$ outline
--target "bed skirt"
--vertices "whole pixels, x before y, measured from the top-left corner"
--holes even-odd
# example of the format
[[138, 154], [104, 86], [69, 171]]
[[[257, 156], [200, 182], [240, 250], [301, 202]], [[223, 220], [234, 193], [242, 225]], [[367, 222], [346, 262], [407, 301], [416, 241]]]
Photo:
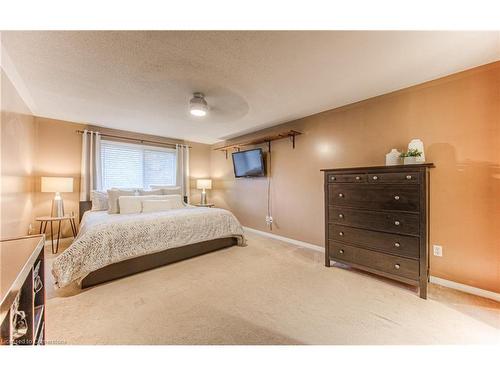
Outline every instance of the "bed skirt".
[[232, 237], [222, 238], [206, 241], [158, 252], [129, 259], [116, 263], [107, 266], [92, 272], [82, 279], [81, 284], [81, 288], [87, 288], [99, 284], [166, 265], [231, 246], [237, 245], [237, 238]]

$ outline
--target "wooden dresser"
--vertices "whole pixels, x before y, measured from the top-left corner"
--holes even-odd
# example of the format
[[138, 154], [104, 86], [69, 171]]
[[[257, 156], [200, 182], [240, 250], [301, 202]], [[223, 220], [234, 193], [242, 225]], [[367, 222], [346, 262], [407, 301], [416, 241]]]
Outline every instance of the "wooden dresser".
[[44, 249], [45, 235], [37, 235], [0, 241], [0, 345], [43, 345], [45, 341], [45, 310]]
[[427, 294], [428, 270], [428, 242], [429, 170], [434, 164], [408, 165], [334, 169], [324, 169], [325, 207], [325, 265], [330, 268], [330, 261], [335, 261], [406, 283], [419, 286], [420, 297], [425, 299]]

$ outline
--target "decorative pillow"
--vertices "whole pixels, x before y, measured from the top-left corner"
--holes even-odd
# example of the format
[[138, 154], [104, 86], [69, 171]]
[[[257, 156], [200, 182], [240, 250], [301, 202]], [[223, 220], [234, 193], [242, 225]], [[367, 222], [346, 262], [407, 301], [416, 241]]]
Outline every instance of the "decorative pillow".
[[143, 196], [158, 195], [163, 195], [163, 191], [162, 189], [148, 190], [139, 189], [139, 195]]
[[124, 214], [139, 213], [142, 211], [142, 201], [147, 200], [161, 200], [167, 198], [162, 195], [149, 195], [147, 196], [120, 196], [118, 200], [119, 200], [119, 206], [120, 214]]
[[100, 191], [92, 190], [90, 196], [91, 196], [92, 206], [92, 211], [99, 211], [108, 210], [109, 206], [108, 199], [108, 194], [104, 191]]
[[137, 196], [120, 196], [118, 199], [119, 202], [119, 206], [120, 214], [125, 214], [140, 213], [142, 209], [141, 202], [141, 198], [143, 197]]
[[161, 189], [163, 195], [182, 195], [182, 191], [181, 187], [177, 186], [173, 187], [172, 186], [154, 185], [150, 185], [150, 188], [153, 189]]
[[145, 213], [155, 212], [166, 211], [172, 209], [172, 200], [168, 199], [170, 200], [143, 200], [142, 203], [142, 212]]
[[119, 197], [124, 196], [136, 196], [136, 190], [127, 190], [113, 189], [109, 189], [111, 190], [107, 190], [108, 196], [108, 205], [109, 203], [108, 213], [113, 214], [121, 213], [120, 212], [119, 199]]

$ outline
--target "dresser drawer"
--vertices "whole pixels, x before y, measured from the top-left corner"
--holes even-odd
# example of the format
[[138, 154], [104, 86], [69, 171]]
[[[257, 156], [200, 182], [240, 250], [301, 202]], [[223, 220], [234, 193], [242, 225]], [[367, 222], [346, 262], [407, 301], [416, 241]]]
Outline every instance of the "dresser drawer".
[[329, 258], [341, 262], [343, 261], [375, 269], [383, 272], [414, 280], [418, 280], [419, 276], [419, 261], [386, 254], [384, 254], [350, 245], [348, 245], [336, 242], [330, 242], [329, 247]]
[[365, 182], [367, 181], [366, 176], [367, 175], [363, 173], [355, 174], [349, 174], [334, 173], [330, 174], [327, 174], [327, 179], [328, 183], [358, 183]]
[[368, 174], [368, 183], [396, 183], [415, 184], [419, 184], [419, 172], [389, 172], [391, 173], [385, 172], [387, 173], [372, 173]]
[[328, 231], [329, 239], [355, 245], [358, 245], [379, 251], [394, 254], [400, 256], [409, 257], [417, 259], [419, 258], [419, 238], [395, 234], [386, 233], [334, 224], [329, 224]]
[[384, 185], [366, 184], [354, 185], [331, 184], [328, 186], [329, 200], [328, 204], [339, 206], [377, 210], [396, 210], [414, 212], [419, 212], [420, 201], [418, 185]]
[[419, 235], [419, 215], [407, 213], [400, 213], [369, 211], [365, 210], [352, 209], [335, 206], [329, 206], [329, 221], [338, 224], [352, 226], [374, 230], [384, 231], [401, 234], [414, 235]]

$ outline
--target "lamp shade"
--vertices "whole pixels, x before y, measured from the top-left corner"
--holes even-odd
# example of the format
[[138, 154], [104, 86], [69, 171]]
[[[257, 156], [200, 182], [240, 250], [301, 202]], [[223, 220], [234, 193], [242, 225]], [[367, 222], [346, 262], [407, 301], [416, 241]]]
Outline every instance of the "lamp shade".
[[210, 179], [198, 179], [197, 182], [197, 189], [211, 189], [212, 187], [212, 180]]
[[60, 193], [65, 192], [73, 192], [73, 178], [69, 177], [41, 177], [41, 192], [56, 192]]

